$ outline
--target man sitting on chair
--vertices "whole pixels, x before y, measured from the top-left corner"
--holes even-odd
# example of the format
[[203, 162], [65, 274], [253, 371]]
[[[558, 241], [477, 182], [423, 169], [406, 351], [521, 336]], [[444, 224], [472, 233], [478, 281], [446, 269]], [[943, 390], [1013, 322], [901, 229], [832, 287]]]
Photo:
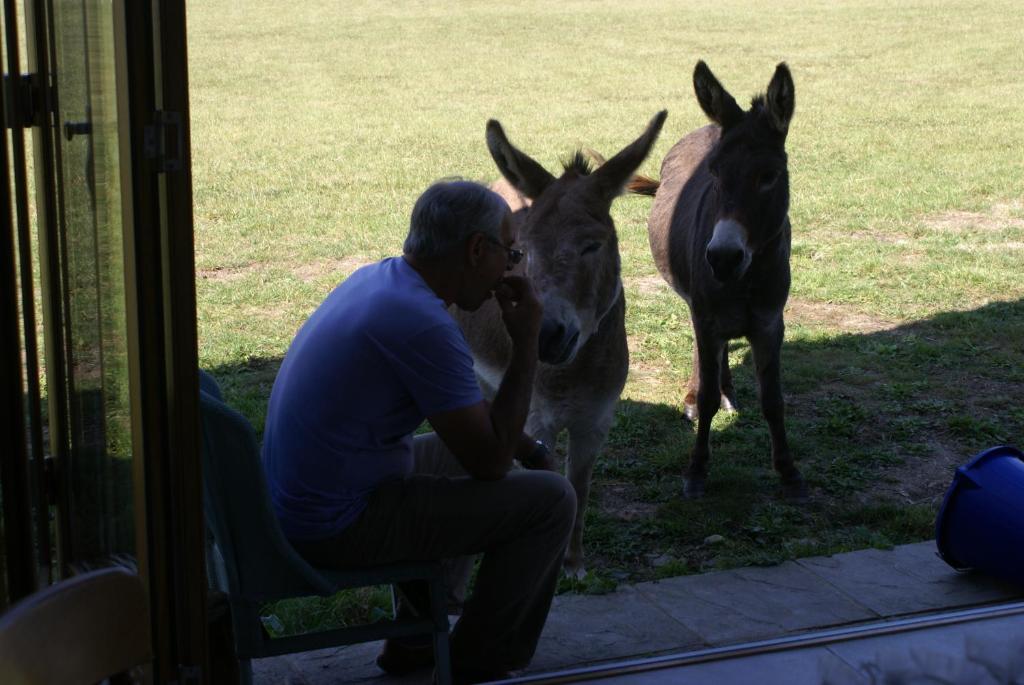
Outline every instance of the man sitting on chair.
[[[359, 269], [329, 295], [300, 329], [284, 359], [271, 393], [264, 438], [263, 457], [272, 501], [285, 534], [301, 555], [318, 567], [348, 568], [402, 561], [463, 558], [456, 583], [464, 587], [470, 568], [464, 555], [484, 553], [474, 588], [451, 635], [453, 671], [458, 682], [495, 679], [527, 665], [534, 653], [552, 599], [576, 509], [574, 489], [565, 478], [551, 471], [546, 448], [523, 434], [537, 363], [541, 306], [528, 279], [504, 274], [523, 254], [509, 247], [512, 241], [509, 207], [498, 195], [476, 183], [458, 181], [433, 184], [415, 203], [403, 254]], [[493, 293], [515, 350], [492, 404], [482, 398], [467, 341], [446, 307], [477, 310]], [[377, 663], [390, 672], [406, 672], [432, 663], [430, 642], [389, 640]], [[419, 587], [402, 586], [400, 612], [417, 612]], [[413, 437], [425, 417], [435, 432]], [[523, 465], [534, 470], [510, 470], [515, 458]]]

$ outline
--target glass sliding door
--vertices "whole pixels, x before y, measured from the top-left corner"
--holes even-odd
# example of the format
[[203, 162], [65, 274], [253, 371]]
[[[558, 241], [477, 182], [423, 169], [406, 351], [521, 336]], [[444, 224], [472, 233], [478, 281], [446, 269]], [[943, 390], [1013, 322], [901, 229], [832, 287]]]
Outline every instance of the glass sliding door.
[[30, 189], [28, 140], [42, 113], [36, 95], [41, 92], [31, 74], [23, 73], [24, 27], [23, 14], [13, 0], [4, 0], [2, 8], [4, 84], [1, 95], [0, 120], [5, 134], [0, 142], [2, 165], [0, 225], [0, 330], [0, 434], [5, 438], [0, 454], [0, 500], [3, 504], [0, 525], [3, 555], [0, 561], [6, 588], [0, 602], [18, 600], [53, 579], [51, 496], [46, 491], [44, 420], [42, 408], [38, 316], [38, 289]]
[[[151, 677], [156, 683], [206, 683], [206, 593], [199, 424], [185, 8], [181, 0], [27, 0], [17, 12], [14, 0], [3, 0], [5, 29], [4, 55], [14, 55], [24, 34], [25, 69], [14, 62], [6, 69], [2, 113], [15, 115], [1, 153], [13, 166], [15, 180], [0, 190], [17, 221], [6, 221], [0, 210], [0, 355], [0, 430], [18, 438], [41, 423], [14, 410], [45, 404], [45, 440], [31, 436], [0, 455], [0, 566], [6, 595], [18, 599], [51, 580], [48, 554], [52, 543], [58, 579], [111, 563], [136, 569], [149, 588], [154, 660]], [[45, 352], [27, 352], [37, 326], [19, 321], [17, 289], [26, 301], [21, 314], [40, 308]], [[30, 131], [35, 205], [30, 204], [25, 139]]]
[[[0, 140], [0, 183], [5, 192], [0, 192], [0, 431], [4, 444], [0, 452], [0, 575], [0, 612], [10, 603], [32, 592], [36, 588], [35, 565], [32, 560], [33, 538], [29, 490], [27, 442], [25, 438], [24, 390], [17, 279], [16, 264], [17, 244], [11, 198], [6, 189], [11, 188], [8, 139], [5, 129]], [[6, 130], [5, 101], [4, 94], [0, 91], [0, 119]]]
[[79, 566], [106, 565], [117, 559], [132, 564], [135, 554], [133, 491], [133, 447], [128, 374], [124, 242], [112, 6], [101, 0], [53, 3], [54, 78], [56, 87], [58, 145], [56, 159], [59, 189], [58, 220], [60, 226], [65, 300], [67, 409], [66, 461], [62, 464], [66, 491], [61, 503], [62, 559]]

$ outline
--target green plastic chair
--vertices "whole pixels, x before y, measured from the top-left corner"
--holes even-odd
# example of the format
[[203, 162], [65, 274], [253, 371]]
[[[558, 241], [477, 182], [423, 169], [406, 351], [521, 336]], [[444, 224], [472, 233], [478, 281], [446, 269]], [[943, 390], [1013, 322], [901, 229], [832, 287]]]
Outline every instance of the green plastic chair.
[[[410, 562], [340, 571], [312, 567], [292, 548], [280, 529], [270, 502], [254, 430], [248, 420], [219, 400], [220, 390], [213, 378], [200, 371], [205, 516], [214, 543], [207, 549], [207, 568], [211, 587], [227, 594], [241, 679], [244, 685], [252, 683], [252, 659], [396, 637], [433, 634], [436, 678], [443, 685], [451, 684], [446, 598], [440, 562]], [[430, 591], [430, 617], [384, 619], [375, 623], [272, 639], [261, 624], [260, 609], [265, 602], [304, 596], [330, 596], [343, 589], [398, 583], [416, 580], [428, 581]]]

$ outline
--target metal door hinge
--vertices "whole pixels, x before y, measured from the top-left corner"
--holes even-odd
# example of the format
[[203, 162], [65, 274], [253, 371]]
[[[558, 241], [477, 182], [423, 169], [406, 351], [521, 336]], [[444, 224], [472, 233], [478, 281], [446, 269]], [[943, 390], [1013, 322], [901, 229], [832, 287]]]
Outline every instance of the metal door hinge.
[[[183, 139], [182, 117], [180, 113], [168, 111], [158, 111], [154, 113], [152, 124], [145, 126], [144, 133], [144, 153], [146, 158], [155, 160], [158, 173], [175, 172], [182, 169]], [[173, 149], [168, 149], [168, 140], [173, 140]]]
[[92, 135], [92, 124], [88, 121], [74, 122], [68, 121], [64, 123], [64, 136], [66, 140], [70, 142], [76, 135], [83, 136]]
[[44, 115], [46, 111], [46, 101], [44, 89], [39, 86], [37, 75], [28, 73], [13, 75], [5, 73], [3, 79], [5, 111], [4, 115], [7, 128], [21, 127], [26, 128], [43, 125]]

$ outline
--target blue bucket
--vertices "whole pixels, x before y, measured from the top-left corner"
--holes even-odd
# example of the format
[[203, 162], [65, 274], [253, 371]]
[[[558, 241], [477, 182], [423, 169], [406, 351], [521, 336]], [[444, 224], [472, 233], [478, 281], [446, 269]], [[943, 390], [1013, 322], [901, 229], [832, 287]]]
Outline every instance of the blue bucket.
[[982, 452], [957, 469], [952, 483], [947, 491], [936, 521], [936, 541], [940, 557], [956, 570], [977, 570], [1019, 584], [1024, 584], [1024, 454], [1012, 446], [997, 446]]

